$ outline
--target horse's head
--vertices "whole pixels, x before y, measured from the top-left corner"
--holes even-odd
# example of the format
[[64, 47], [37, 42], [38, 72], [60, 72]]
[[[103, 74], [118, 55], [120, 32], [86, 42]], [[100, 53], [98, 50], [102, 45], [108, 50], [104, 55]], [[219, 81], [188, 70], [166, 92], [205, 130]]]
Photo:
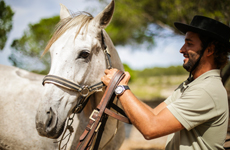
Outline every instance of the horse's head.
[[[103, 38], [110, 51], [112, 58], [112, 65], [121, 68], [120, 60], [116, 51], [109, 37], [103, 29], [108, 25], [112, 17], [114, 9], [114, 1], [112, 1], [105, 9], [94, 18], [88, 14], [81, 14], [77, 16], [71, 16], [65, 6], [61, 5], [60, 16], [61, 20], [57, 27], [57, 29], [48, 44], [45, 51], [50, 50], [51, 58], [51, 68], [49, 74], [64, 78], [73, 82], [80, 86], [85, 85], [91, 86], [99, 82], [107, 66], [105, 55], [103, 49]], [[78, 102], [82, 97], [80, 93], [81, 92], [69, 90], [57, 84], [49, 84], [52, 82], [47, 82], [44, 88], [45, 88], [40, 105], [37, 111], [36, 120], [36, 128], [40, 135], [52, 138], [58, 138], [62, 132], [67, 118], [73, 111]], [[103, 30], [103, 36], [101, 33]]]

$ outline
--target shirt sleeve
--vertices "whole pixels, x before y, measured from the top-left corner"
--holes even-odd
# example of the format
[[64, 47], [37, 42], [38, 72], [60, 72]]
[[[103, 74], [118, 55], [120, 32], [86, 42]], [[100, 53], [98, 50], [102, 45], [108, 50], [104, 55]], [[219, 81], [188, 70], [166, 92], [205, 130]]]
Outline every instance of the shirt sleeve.
[[172, 103], [171, 97], [173, 96], [171, 95], [164, 101], [168, 106], [171, 102]]
[[193, 88], [189, 89], [189, 87], [181, 96], [181, 97], [169, 104], [167, 107], [170, 111], [177, 119], [188, 131], [197, 126], [216, 116], [215, 104], [211, 96], [202, 88]]
[[180, 89], [178, 89], [172, 93], [164, 102], [168, 105], [180, 97], [181, 95]]

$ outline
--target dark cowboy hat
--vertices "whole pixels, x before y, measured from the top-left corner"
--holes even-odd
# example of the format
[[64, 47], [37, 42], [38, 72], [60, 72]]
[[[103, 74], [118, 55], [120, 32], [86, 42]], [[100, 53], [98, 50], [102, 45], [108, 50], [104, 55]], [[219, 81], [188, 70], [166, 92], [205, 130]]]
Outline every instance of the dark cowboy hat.
[[226, 25], [213, 19], [202, 16], [197, 16], [199, 15], [195, 16], [189, 25], [177, 22], [174, 23], [175, 27], [183, 33], [185, 34], [188, 31], [190, 31], [208, 36], [213, 38], [230, 46], [230, 28]]

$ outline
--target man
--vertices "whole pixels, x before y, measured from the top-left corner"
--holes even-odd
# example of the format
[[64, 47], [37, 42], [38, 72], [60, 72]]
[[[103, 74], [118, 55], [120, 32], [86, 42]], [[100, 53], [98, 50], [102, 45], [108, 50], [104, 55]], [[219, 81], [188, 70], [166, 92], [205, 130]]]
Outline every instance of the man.
[[[228, 58], [227, 55], [229, 51], [230, 29], [229, 27], [215, 20], [201, 16], [195, 16], [190, 25], [174, 22], [175, 27], [185, 34], [185, 42], [180, 51], [183, 55], [185, 57], [183, 66], [190, 74], [188, 80], [182, 83], [173, 93], [173, 94], [158, 106], [153, 109], [143, 103], [136, 98], [130, 90], [126, 90], [130, 76], [127, 72], [124, 78], [116, 89], [115, 91], [126, 113], [133, 124], [142, 134], [147, 140], [170, 134], [166, 145], [166, 149], [171, 150], [191, 150], [220, 149], [224, 149], [223, 146], [227, 132], [229, 114], [228, 113], [228, 101], [226, 91], [221, 81], [220, 71], [227, 62]], [[105, 76], [102, 77], [102, 81], [107, 85], [116, 71], [116, 69], [105, 70]]]

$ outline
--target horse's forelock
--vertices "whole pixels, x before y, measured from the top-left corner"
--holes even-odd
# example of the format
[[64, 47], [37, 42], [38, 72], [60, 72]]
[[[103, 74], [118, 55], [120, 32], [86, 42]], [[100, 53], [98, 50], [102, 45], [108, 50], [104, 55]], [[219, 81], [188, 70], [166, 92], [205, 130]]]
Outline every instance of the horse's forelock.
[[69, 29], [74, 27], [78, 25], [79, 25], [79, 27], [76, 33], [75, 38], [77, 37], [77, 36], [80, 32], [83, 26], [87, 33], [88, 29], [88, 26], [90, 22], [93, 18], [93, 17], [90, 13], [84, 12], [80, 12], [73, 14], [72, 12], [70, 17], [60, 20], [58, 24], [56, 25], [55, 30], [52, 37], [49, 41], [42, 55], [44, 55], [50, 48], [53, 43], [63, 34]]

